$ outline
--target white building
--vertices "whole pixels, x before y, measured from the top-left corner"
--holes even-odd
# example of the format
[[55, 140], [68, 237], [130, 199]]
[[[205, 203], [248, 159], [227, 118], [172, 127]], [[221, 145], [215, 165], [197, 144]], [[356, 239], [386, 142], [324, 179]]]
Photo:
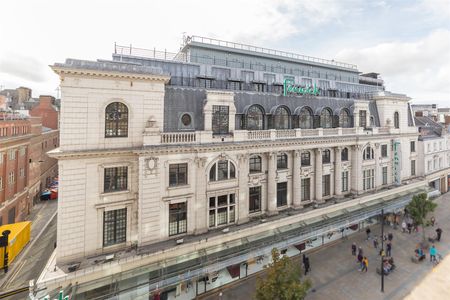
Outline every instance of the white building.
[[51, 294], [63, 287], [67, 293], [77, 294], [77, 299], [90, 299], [97, 295], [118, 295], [119, 299], [132, 299], [150, 293], [158, 287], [170, 297], [177, 293], [187, 299], [219, 285], [259, 270], [272, 247], [277, 247], [292, 255], [318, 246], [359, 229], [377, 216], [382, 208], [391, 212], [401, 208], [427, 184], [416, 178], [418, 131], [414, 124], [408, 97], [384, 91], [383, 81], [374, 77], [361, 78], [357, 66], [267, 49], [192, 36], [177, 55], [148, 50], [117, 47], [112, 61], [86, 61], [69, 59], [51, 66], [61, 79], [61, 147], [52, 153], [59, 161], [58, 245], [54, 256], [38, 281], [37, 287]]
[[450, 137], [448, 128], [434, 121], [431, 117], [415, 117], [415, 122], [419, 129], [420, 134], [418, 152], [420, 158], [419, 165], [419, 174], [425, 177], [431, 188], [441, 193], [444, 193], [448, 191], [450, 178]]

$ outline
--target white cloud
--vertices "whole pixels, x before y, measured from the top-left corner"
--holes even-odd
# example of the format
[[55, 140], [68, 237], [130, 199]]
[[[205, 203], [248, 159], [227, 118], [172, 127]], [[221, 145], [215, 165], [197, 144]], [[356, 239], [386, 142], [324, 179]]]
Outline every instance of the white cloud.
[[371, 47], [359, 49], [357, 48], [348, 48], [341, 51], [337, 54], [337, 58], [344, 61], [351, 61], [357, 64], [360, 70], [364, 72], [372, 71], [381, 73], [389, 90], [406, 93], [416, 101], [435, 102], [448, 106], [450, 98], [450, 30], [442, 29], [431, 32], [428, 36], [413, 42], [396, 42], [382, 43]]

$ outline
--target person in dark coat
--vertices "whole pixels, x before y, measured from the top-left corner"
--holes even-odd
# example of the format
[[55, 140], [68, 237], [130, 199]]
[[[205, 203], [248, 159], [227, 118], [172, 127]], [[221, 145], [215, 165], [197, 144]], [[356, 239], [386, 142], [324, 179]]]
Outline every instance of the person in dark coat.
[[439, 241], [440, 241], [442, 233], [442, 229], [441, 228], [437, 228], [436, 231], [437, 236], [436, 240]]
[[356, 256], [356, 253], [357, 247], [355, 243], [353, 243], [351, 247], [352, 255], [355, 256]]
[[393, 234], [390, 232], [388, 235], [388, 240], [391, 242], [393, 239]]
[[303, 274], [307, 275], [307, 274], [310, 270], [310, 264], [309, 257], [305, 257], [304, 265], [305, 273]]
[[392, 245], [391, 242], [388, 242], [386, 246], [386, 254], [387, 256], [391, 256]]

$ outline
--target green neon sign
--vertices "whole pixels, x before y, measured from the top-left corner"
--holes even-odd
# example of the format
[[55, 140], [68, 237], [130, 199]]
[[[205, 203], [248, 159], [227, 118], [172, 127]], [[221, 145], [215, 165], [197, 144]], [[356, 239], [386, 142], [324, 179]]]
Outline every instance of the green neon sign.
[[315, 83], [314, 86], [304, 87], [299, 86], [295, 85], [293, 81], [290, 79], [284, 79], [283, 86], [283, 95], [286, 96], [291, 93], [295, 94], [304, 95], [311, 95], [318, 96], [319, 94], [319, 87], [318, 89]]

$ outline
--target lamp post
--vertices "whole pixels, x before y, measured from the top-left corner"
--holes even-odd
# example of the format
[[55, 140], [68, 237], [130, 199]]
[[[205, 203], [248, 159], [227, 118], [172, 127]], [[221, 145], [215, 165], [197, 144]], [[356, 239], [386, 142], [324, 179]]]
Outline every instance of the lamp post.
[[384, 292], [384, 270], [383, 266], [384, 254], [384, 209], [382, 209], [381, 212], [381, 292], [385, 293]]

